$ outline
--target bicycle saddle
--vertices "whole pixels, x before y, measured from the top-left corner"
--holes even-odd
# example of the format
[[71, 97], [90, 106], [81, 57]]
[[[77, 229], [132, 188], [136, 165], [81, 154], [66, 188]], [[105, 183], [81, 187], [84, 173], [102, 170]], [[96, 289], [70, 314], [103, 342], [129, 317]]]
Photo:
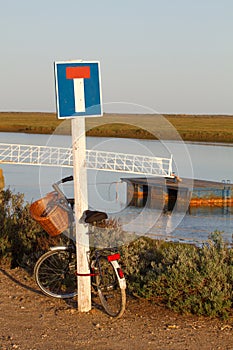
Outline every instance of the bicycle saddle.
[[99, 211], [85, 210], [83, 214], [84, 220], [87, 224], [88, 223], [98, 222], [108, 218], [107, 214], [104, 212]]

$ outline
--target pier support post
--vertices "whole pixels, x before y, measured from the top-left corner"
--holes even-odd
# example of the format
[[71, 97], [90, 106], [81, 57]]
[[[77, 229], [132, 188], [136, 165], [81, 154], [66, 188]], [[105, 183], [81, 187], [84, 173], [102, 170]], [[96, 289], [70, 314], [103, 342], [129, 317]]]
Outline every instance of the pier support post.
[[3, 175], [3, 171], [0, 167], [0, 190], [3, 190], [5, 185], [4, 176]]

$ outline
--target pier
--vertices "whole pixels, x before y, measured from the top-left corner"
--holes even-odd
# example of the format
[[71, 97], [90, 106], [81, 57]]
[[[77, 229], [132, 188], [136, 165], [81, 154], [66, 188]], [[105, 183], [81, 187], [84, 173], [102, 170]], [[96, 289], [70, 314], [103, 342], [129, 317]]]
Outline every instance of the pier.
[[233, 184], [226, 182], [219, 182], [194, 179], [194, 180], [186, 178], [179, 179], [151, 177], [139, 177], [137, 178], [122, 178], [121, 180], [127, 184], [127, 202], [129, 206], [154, 208], [166, 211], [172, 211], [176, 205], [177, 211], [185, 210], [191, 207], [228, 207], [233, 206]]
[[[172, 170], [172, 155], [168, 158], [150, 156], [122, 153], [110, 152], [90, 149], [92, 150], [86, 150], [86, 168], [89, 169], [106, 171], [121, 172], [148, 176], [167, 177], [171, 176]], [[12, 164], [42, 166], [57, 166], [73, 168], [73, 152], [72, 148], [54, 147], [36, 145], [10, 144], [0, 143], [0, 164]]]
[[0, 167], [0, 190], [3, 190], [5, 185], [4, 177], [2, 169]]

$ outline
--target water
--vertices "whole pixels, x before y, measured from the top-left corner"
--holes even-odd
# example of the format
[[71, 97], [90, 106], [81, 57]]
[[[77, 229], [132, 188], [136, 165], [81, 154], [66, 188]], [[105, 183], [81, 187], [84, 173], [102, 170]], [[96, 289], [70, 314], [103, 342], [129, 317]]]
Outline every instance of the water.
[[[170, 214], [164, 214], [159, 210], [132, 208], [127, 207], [126, 184], [121, 182], [121, 178], [136, 176], [129, 174], [88, 170], [88, 200], [90, 208], [107, 211], [110, 216], [119, 220], [125, 230], [139, 234], [171, 240], [198, 242], [206, 240], [209, 234], [215, 230], [224, 231], [224, 239], [231, 241], [233, 232], [232, 213], [232, 208], [193, 208], [190, 214], [174, 212]], [[87, 148], [109, 151], [164, 157], [168, 157], [173, 154], [174, 170], [180, 177], [184, 177], [218, 181], [227, 180], [233, 183], [233, 165], [231, 161], [233, 154], [233, 145], [221, 145], [173, 142], [168, 142], [128, 139], [96, 138], [87, 138]], [[30, 202], [44, 196], [47, 192], [51, 191], [51, 184], [61, 178], [72, 174], [72, 168], [30, 166], [22, 165], [11, 165], [1, 164], [5, 179], [6, 187], [10, 186], [12, 190], [25, 194], [25, 200]], [[57, 136], [4, 133], [0, 133], [0, 142], [11, 143], [71, 147], [71, 136]], [[65, 188], [68, 195], [73, 197], [73, 183], [68, 183]]]

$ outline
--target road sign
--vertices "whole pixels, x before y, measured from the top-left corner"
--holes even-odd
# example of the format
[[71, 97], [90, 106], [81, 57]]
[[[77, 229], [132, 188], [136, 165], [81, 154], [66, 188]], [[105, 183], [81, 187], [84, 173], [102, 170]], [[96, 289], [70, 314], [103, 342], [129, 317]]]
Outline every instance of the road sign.
[[99, 62], [75, 61], [68, 61], [66, 62], [55, 62], [55, 72], [56, 94], [57, 114], [59, 119], [82, 117], [101, 116], [103, 115], [102, 106], [101, 80], [100, 77], [100, 67]]

